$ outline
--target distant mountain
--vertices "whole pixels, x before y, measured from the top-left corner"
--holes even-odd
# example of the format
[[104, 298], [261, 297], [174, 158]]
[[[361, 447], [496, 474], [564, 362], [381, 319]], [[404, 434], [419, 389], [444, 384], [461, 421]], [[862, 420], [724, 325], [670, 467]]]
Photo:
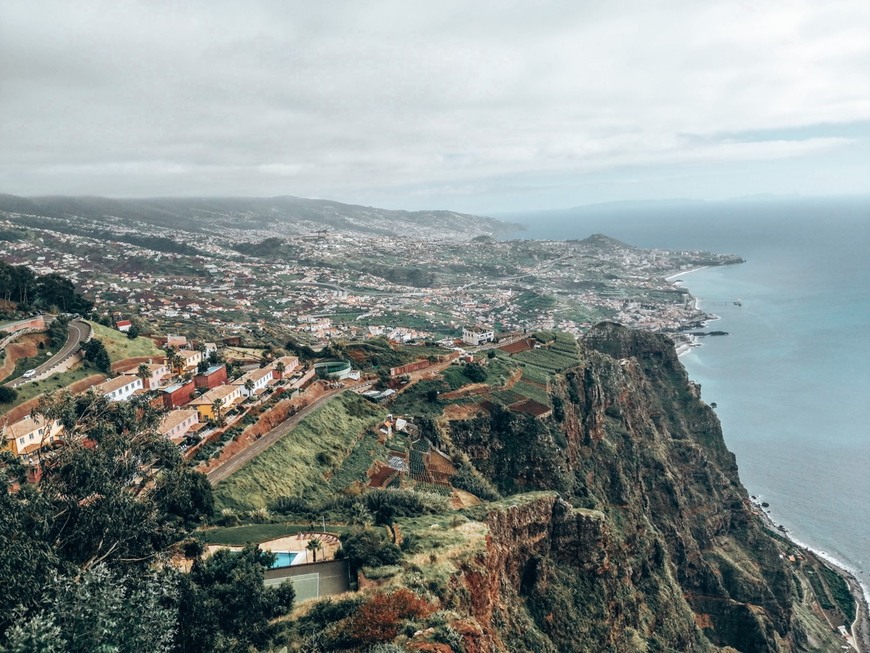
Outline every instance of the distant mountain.
[[409, 236], [429, 239], [434, 238], [465, 239], [483, 235], [500, 236], [519, 230], [520, 226], [485, 217], [446, 211], [400, 211], [287, 196], [268, 198], [182, 198], [114, 199], [98, 197], [76, 197], [56, 196], [27, 198], [0, 194], [0, 213], [13, 213], [62, 219], [81, 218], [99, 222], [104, 221], [127, 223], [138, 222], [171, 229], [200, 232], [223, 228], [271, 231], [287, 235], [327, 229], [341, 232]]

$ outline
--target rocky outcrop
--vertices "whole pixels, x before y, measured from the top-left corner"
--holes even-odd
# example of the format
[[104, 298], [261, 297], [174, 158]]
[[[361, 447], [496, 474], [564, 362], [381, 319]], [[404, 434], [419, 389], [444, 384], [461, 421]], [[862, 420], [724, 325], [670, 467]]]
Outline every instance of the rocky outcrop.
[[551, 390], [565, 408], [560, 420], [538, 420], [496, 410], [489, 416], [451, 424], [450, 438], [509, 499], [473, 509], [468, 515], [487, 524], [486, 550], [463, 564], [453, 583], [461, 589], [461, 607], [474, 621], [463, 633], [468, 651], [714, 651], [784, 652], [810, 650], [803, 621], [816, 619], [809, 610], [794, 610], [799, 591], [794, 574], [782, 557], [783, 542], [769, 534], [755, 515], [738, 477], [735, 457], [726, 449], [716, 414], [700, 400], [700, 388], [689, 381], [667, 336], [632, 331], [615, 324], [602, 324], [592, 329], [582, 342], [582, 364], [561, 377]]

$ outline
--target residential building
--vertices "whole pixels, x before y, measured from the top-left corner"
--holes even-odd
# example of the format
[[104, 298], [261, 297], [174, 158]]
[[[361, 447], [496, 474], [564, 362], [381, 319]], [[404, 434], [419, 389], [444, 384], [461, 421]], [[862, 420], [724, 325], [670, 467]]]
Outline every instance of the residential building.
[[[245, 374], [233, 382], [233, 385], [241, 387], [242, 394], [247, 397], [252, 396], [261, 392], [266, 388], [273, 379], [274, 370], [268, 367], [250, 371]], [[249, 390], [245, 386], [248, 381], [253, 382], [253, 387]]]
[[159, 433], [176, 443], [182, 440], [189, 430], [199, 423], [199, 412], [195, 409], [180, 409], [171, 411], [164, 416], [158, 429]]
[[99, 384], [94, 388], [96, 392], [106, 397], [111, 401], [123, 401], [127, 400], [137, 392], [143, 390], [143, 382], [139, 377], [131, 375], [121, 375]]
[[195, 391], [195, 385], [192, 380], [182, 383], [180, 383], [164, 388], [163, 393], [163, 401], [164, 407], [170, 410], [188, 403], [191, 399]]
[[205, 421], [215, 418], [214, 406], [218, 401], [222, 411], [226, 411], [234, 404], [242, 399], [242, 386], [234, 385], [224, 385], [210, 390], [199, 397], [189, 402], [189, 406], [196, 409], [199, 413], [201, 420]]
[[485, 325], [477, 324], [476, 325], [463, 327], [462, 341], [466, 343], [475, 346], [494, 341], [495, 337], [494, 330], [490, 327]]
[[12, 424], [3, 426], [2, 431], [4, 443], [7, 449], [17, 456], [27, 456], [57, 441], [63, 429], [60, 421], [47, 422], [42, 416], [29, 416]]
[[[281, 379], [291, 376], [299, 367], [299, 359], [295, 356], [283, 356], [273, 361], [270, 366], [274, 371], [273, 377], [276, 379]], [[279, 363], [283, 363], [283, 371], [278, 371], [277, 367]]]
[[[146, 377], [143, 385], [146, 390], [157, 390], [160, 386], [161, 380], [169, 374], [169, 370], [166, 364], [162, 363], [152, 363], [148, 362], [145, 366], [148, 372], [148, 377]], [[139, 376], [139, 366], [135, 366], [124, 371], [125, 374], [134, 375]]]
[[115, 322], [115, 326], [117, 330], [126, 333], [129, 331], [132, 326], [132, 322], [129, 320], [119, 320]]
[[185, 370], [195, 369], [203, 359], [203, 352], [196, 350], [181, 349], [176, 352], [183, 359], [183, 365]]
[[226, 384], [228, 379], [226, 366], [222, 364], [209, 367], [205, 372], [198, 374], [194, 377], [194, 382], [197, 388], [209, 389]]

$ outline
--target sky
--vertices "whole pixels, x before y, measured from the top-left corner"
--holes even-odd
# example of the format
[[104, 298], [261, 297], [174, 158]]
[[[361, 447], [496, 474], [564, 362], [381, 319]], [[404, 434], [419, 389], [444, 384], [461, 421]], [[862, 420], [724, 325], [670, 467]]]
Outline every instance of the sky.
[[187, 196], [300, 196], [403, 209], [447, 209], [483, 213], [559, 208], [608, 201], [677, 198], [714, 200], [755, 195], [845, 195], [870, 193], [870, 3], [865, 0], [716, 0], [568, 1], [452, 0], [224, 2], [217, 0], [86, 1], [4, 0], [0, 5], [0, 192], [22, 195]]

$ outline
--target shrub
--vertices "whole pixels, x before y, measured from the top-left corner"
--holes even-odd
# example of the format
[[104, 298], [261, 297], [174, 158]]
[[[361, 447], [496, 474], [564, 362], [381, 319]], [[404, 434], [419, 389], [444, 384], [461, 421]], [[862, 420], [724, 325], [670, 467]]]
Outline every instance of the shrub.
[[381, 642], [389, 642], [398, 635], [401, 622], [411, 618], [425, 617], [436, 609], [430, 604], [409, 590], [402, 588], [390, 594], [378, 594], [361, 606], [350, 622], [350, 633], [355, 640], [363, 644]]
[[396, 545], [389, 541], [384, 531], [380, 529], [359, 529], [345, 533], [340, 536], [341, 546], [340, 555], [348, 559], [356, 568], [364, 566], [373, 568], [388, 565], [395, 565], [401, 561], [402, 553]]

